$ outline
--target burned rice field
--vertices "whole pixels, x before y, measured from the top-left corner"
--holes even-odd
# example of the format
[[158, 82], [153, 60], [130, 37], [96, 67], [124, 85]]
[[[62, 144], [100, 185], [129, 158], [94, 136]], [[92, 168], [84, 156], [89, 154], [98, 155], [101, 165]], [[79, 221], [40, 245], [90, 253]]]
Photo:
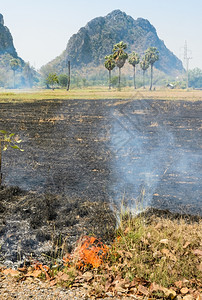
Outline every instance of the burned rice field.
[[[9, 191], [13, 185], [19, 189], [19, 196], [12, 195], [10, 202], [5, 199], [5, 187], [1, 190], [0, 197], [2, 208], [0, 212], [1, 226], [1, 236], [5, 236], [5, 232], [11, 224], [11, 217], [19, 216], [19, 210], [24, 217], [19, 219], [29, 220], [34, 232], [34, 239], [49, 240], [39, 233], [40, 226], [47, 229], [44, 220], [51, 223], [58, 222], [60, 229], [67, 225], [68, 221], [73, 231], [68, 235], [78, 236], [72, 232], [78, 230], [79, 218], [87, 223], [92, 224], [91, 231], [106, 237], [106, 232], [98, 233], [95, 220], [89, 215], [92, 207], [92, 212], [95, 216], [95, 206], [99, 208], [99, 214], [107, 216], [101, 220], [96, 213], [98, 224], [104, 222], [110, 233], [116, 224], [113, 208], [123, 205], [137, 212], [147, 207], [151, 207], [182, 214], [202, 215], [201, 185], [202, 179], [202, 101], [134, 100], [102, 100], [54, 100], [38, 101], [27, 103], [0, 103], [0, 128], [17, 134], [22, 141], [23, 152], [10, 149], [2, 153], [2, 162], [3, 184]], [[85, 207], [85, 215], [80, 212], [79, 207]], [[9, 226], [5, 219], [5, 214], [9, 215]], [[29, 248], [32, 243], [27, 241]], [[13, 200], [16, 207], [12, 206]], [[107, 238], [113, 234], [109, 233]]]

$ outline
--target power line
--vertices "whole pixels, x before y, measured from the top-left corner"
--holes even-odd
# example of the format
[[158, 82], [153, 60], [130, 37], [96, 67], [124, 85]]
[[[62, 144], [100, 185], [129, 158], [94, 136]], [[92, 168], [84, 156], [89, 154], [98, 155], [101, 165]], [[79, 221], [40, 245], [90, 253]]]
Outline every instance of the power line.
[[186, 69], [186, 86], [188, 90], [189, 82], [189, 75], [188, 77], [189, 69], [189, 60], [193, 58], [189, 55], [191, 55], [191, 51], [189, 50], [187, 45], [187, 41], [185, 41], [184, 50], [184, 62]]

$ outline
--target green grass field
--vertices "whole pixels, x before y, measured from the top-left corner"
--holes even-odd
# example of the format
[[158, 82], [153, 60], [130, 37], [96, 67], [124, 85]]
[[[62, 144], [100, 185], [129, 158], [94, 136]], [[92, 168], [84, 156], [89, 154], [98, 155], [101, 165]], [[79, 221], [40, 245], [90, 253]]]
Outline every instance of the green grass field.
[[38, 90], [33, 89], [29, 90], [0, 90], [0, 102], [19, 101], [30, 101], [52, 99], [81, 99], [87, 100], [111, 99], [124, 100], [131, 99], [129, 100], [142, 99], [151, 99], [174, 100], [189, 100], [193, 101], [202, 100], [202, 91], [198, 90], [181, 90], [157, 89], [154, 91], [140, 89], [134, 90], [132, 87], [122, 88], [120, 92], [116, 89], [109, 90], [107, 87], [90, 87], [92, 88], [74, 89], [67, 91], [63, 89], [48, 90], [50, 89]]

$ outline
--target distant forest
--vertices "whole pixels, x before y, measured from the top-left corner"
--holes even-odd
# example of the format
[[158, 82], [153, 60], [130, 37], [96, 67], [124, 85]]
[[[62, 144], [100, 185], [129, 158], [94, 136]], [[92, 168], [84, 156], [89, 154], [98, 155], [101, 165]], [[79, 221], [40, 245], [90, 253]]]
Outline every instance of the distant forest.
[[[64, 88], [67, 86], [68, 78], [68, 74], [62, 73], [52, 72], [51, 68], [37, 72], [30, 64], [18, 59], [13, 58], [10, 54], [5, 54], [0, 56], [0, 88], [6, 88], [10, 89], [17, 88], [32, 88], [36, 87], [41, 88]], [[86, 67], [81, 71], [74, 69], [71, 70], [71, 88], [81, 88], [89, 86], [108, 86], [108, 70], [103, 66], [96, 67], [95, 69]], [[155, 74], [153, 82], [155, 86], [160, 86], [165, 87], [169, 84], [171, 84], [173, 88], [186, 88], [186, 75], [184, 74], [177, 78], [170, 77], [155, 69]], [[189, 88], [200, 89], [202, 88], [202, 70], [198, 68], [195, 68], [189, 71]], [[128, 61], [123, 68], [121, 79], [121, 87], [132, 86], [134, 85], [133, 73], [130, 65]], [[136, 87], [139, 88], [143, 86], [143, 78], [141, 66], [138, 64], [136, 71]], [[117, 88], [119, 84], [119, 75], [117, 69], [113, 69], [111, 76], [111, 88]], [[147, 87], [150, 83], [150, 72], [148, 68], [145, 72], [145, 84]], [[54, 82], [52, 81], [53, 73], [55, 77]]]

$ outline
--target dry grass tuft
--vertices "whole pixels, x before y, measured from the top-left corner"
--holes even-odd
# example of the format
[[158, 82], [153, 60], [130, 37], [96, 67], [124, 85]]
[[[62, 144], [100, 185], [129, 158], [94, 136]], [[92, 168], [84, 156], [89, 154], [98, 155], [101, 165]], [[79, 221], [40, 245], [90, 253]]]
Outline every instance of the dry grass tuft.
[[117, 272], [121, 272], [124, 277], [132, 280], [136, 276], [141, 278], [142, 277], [151, 282], [154, 282], [166, 287], [174, 285], [176, 281], [187, 279], [188, 280], [201, 280], [201, 272], [202, 265], [201, 261], [202, 249], [202, 222], [187, 224], [184, 219], [178, 220], [170, 220], [157, 218], [148, 224], [146, 224], [144, 218], [139, 216], [131, 219], [130, 215], [127, 219], [123, 220], [117, 232], [117, 237], [115, 242], [112, 246], [109, 258], [112, 264], [118, 266]]
[[[106, 87], [87, 87], [89, 88], [77, 89], [71, 89], [67, 92], [66, 90], [62, 89], [49, 90], [44, 89], [42, 90], [38, 89], [34, 90], [14, 90], [12, 93], [7, 90], [0, 92], [0, 102], [14, 102], [18, 101], [23, 102], [27, 102], [39, 100], [65, 100], [81, 99], [86, 100], [112, 99], [121, 100], [129, 100], [146, 99], [181, 100], [202, 101], [202, 91], [198, 90], [180, 90], [157, 89], [154, 91], [139, 89], [135, 90], [131, 87], [125, 87], [119, 91], [116, 89], [110, 90]], [[117, 104], [121, 103], [120, 100]]]

